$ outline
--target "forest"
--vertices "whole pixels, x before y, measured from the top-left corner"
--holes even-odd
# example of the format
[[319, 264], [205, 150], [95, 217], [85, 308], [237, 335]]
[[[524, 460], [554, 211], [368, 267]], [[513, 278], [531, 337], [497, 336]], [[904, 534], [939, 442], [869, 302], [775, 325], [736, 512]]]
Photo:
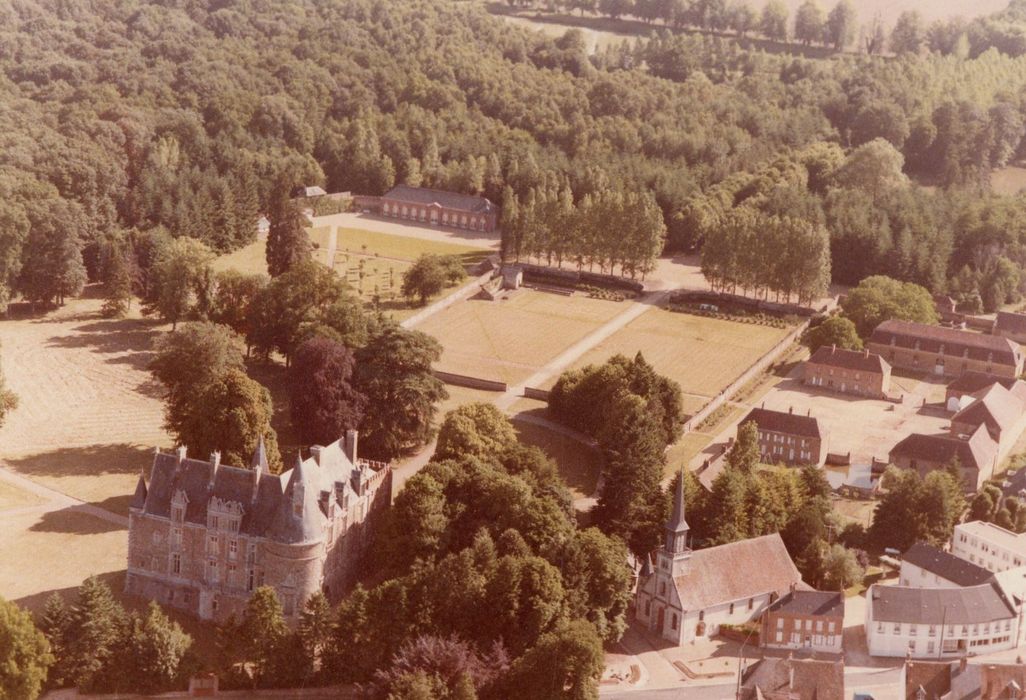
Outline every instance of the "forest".
[[[828, 232], [832, 280], [851, 284], [870, 274], [888, 274], [987, 308], [1018, 300], [1026, 254], [1026, 199], [992, 194], [987, 186], [990, 171], [1023, 156], [1026, 59], [1001, 53], [998, 45], [967, 51], [925, 43], [895, 56], [845, 54], [822, 60], [744, 50], [730, 37], [680, 34], [654, 24], [652, 37], [588, 55], [581, 32], [573, 30], [554, 40], [505, 24], [474, 4], [416, 1], [321, 3], [260, 0], [121, 0], [101, 5], [80, 0], [16, 0], [0, 10], [0, 301], [18, 294], [33, 302], [56, 303], [105, 274], [103, 261], [112, 246], [130, 244], [145, 266], [145, 231], [198, 239], [215, 252], [232, 251], [252, 238], [256, 216], [272, 207], [284, 186], [299, 183], [377, 195], [398, 181], [484, 194], [497, 202], [572, 199], [581, 212], [622, 195], [657, 203], [670, 250], [694, 250], [738, 223], [726, 213], [741, 206], [770, 217], [786, 216]], [[584, 242], [529, 244], [527, 254], [566, 254], [585, 265]], [[1014, 24], [1022, 9], [1011, 8], [999, 21]]]

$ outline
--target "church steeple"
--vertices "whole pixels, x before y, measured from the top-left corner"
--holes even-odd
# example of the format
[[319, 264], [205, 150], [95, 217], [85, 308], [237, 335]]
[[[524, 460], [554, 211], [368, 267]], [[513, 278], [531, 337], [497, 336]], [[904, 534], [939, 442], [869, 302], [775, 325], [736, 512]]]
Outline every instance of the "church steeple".
[[684, 471], [681, 469], [674, 494], [672, 511], [666, 526], [666, 535], [665, 548], [668, 553], [675, 554], [689, 553], [688, 542], [689, 527], [686, 521], [685, 514]]

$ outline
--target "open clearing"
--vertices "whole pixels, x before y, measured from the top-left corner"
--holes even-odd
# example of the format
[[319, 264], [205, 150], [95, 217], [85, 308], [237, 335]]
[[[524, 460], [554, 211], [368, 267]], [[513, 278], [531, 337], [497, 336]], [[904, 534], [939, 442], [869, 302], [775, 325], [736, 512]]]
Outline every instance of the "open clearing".
[[602, 467], [602, 456], [598, 450], [575, 439], [557, 432], [542, 425], [524, 421], [517, 421], [514, 415], [514, 425], [521, 443], [538, 447], [551, 457], [557, 465], [560, 474], [570, 489], [574, 499], [588, 498], [594, 495]]
[[658, 372], [679, 383], [684, 394], [684, 412], [692, 414], [733, 381], [787, 334], [787, 330], [766, 326], [715, 319], [657, 309], [652, 309], [635, 320], [583, 356], [574, 366], [579, 368], [589, 364], [599, 364], [619, 353], [631, 358], [640, 351]]
[[997, 194], [1014, 195], [1026, 190], [1026, 167], [1012, 166], [1008, 166], [999, 170], [993, 172], [991, 176], [991, 187]]
[[580, 295], [566, 296], [524, 289], [503, 300], [492, 302], [473, 299], [460, 302], [427, 319], [418, 329], [436, 337], [444, 347], [444, 355], [435, 368], [443, 371], [514, 384], [524, 381], [553, 358], [626, 309], [623, 303], [591, 299]]
[[3, 325], [2, 363], [9, 385], [20, 396], [20, 404], [0, 430], [0, 457], [12, 470], [63, 493], [122, 514], [127, 513], [127, 504], [141, 469], [149, 466], [154, 446], [170, 447], [172, 440], [163, 429], [162, 387], [145, 370], [152, 356], [151, 343], [162, 327], [135, 316], [121, 320], [103, 319], [99, 313], [102, 300], [88, 298], [70, 301], [65, 307], [45, 317], [6, 321]]

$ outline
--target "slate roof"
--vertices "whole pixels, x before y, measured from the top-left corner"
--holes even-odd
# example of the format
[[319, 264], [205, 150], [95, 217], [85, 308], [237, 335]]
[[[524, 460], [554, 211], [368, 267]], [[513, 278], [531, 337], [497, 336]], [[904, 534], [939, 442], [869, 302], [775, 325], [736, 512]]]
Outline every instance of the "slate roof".
[[948, 395], [957, 395], [974, 394], [996, 383], [1011, 391], [1016, 384], [1021, 384], [1020, 380], [1010, 377], [1004, 377], [977, 371], [967, 371], [949, 384], [946, 391]]
[[968, 561], [925, 543], [916, 543], [904, 553], [902, 560], [936, 575], [959, 586], [975, 586], [988, 582], [993, 578], [993, 574], [988, 570]]
[[947, 624], [952, 625], [984, 623], [1008, 619], [1016, 617], [1016, 611], [997, 583], [993, 582], [976, 586], [959, 588], [918, 588], [875, 584], [870, 588], [869, 602], [873, 621], [921, 624]]
[[1021, 335], [1026, 333], [1026, 314], [1014, 313], [1012, 312], [998, 311], [996, 316], [995, 329]]
[[834, 346], [822, 346], [809, 358], [808, 363], [869, 373], [883, 374], [890, 366], [880, 355], [867, 351], [856, 351], [844, 349], [839, 349]]
[[[841, 660], [832, 661], [807, 659], [775, 658], [766, 657], [750, 665], [744, 674], [742, 681], [741, 698], [745, 700], [754, 700], [758, 698], [796, 700], [841, 700], [845, 697], [844, 664]], [[792, 682], [791, 670], [795, 673]]]
[[985, 541], [1016, 552], [1026, 555], [1026, 533], [1018, 534], [992, 523], [977, 520], [959, 524], [955, 526], [956, 531]]
[[945, 434], [928, 435], [913, 433], [897, 443], [889, 452], [892, 463], [897, 456], [944, 465], [949, 464], [957, 457], [962, 467], [984, 470], [992, 463], [999, 447], [981, 425], [969, 439], [962, 439]]
[[779, 599], [769, 607], [769, 612], [780, 612], [804, 616], [817, 616], [843, 618], [844, 614], [844, 595], [839, 592], [808, 590], [797, 590], [788, 593]]
[[496, 209], [495, 205], [489, 200], [483, 197], [463, 194], [440, 190], [416, 187], [401, 184], [396, 186], [384, 195], [381, 199], [389, 199], [407, 203], [426, 205], [437, 204], [445, 208], [477, 213], [493, 213]]
[[704, 609], [723, 603], [742, 600], [770, 592], [782, 594], [788, 591], [793, 583], [806, 587], [801, 581], [801, 576], [790, 557], [778, 533], [694, 551], [684, 574], [673, 578], [683, 611]]
[[917, 340], [923, 352], [939, 353], [943, 346], [945, 356], [960, 357], [966, 352], [969, 358], [986, 362], [992, 356], [993, 362], [1009, 365], [1017, 365], [1021, 358], [1021, 351], [1018, 345], [1009, 339], [996, 336], [937, 326], [893, 320], [887, 320], [878, 325], [871, 335], [870, 342], [882, 345], [891, 345], [892, 338], [896, 347], [914, 350]]
[[967, 406], [956, 413], [952, 418], [952, 423], [966, 424], [976, 427], [984, 424], [994, 434], [1000, 435], [1017, 423], [1022, 416], [1024, 409], [1023, 403], [1007, 389], [1000, 384], [994, 384], [975, 393], [976, 399]]
[[753, 408], [739, 425], [754, 421], [760, 430], [775, 432], [798, 436], [813, 438], [820, 438], [821, 436], [818, 420], [810, 416], [805, 416], [791, 412], [778, 411], [762, 408]]
[[905, 693], [904, 697], [916, 700], [920, 689], [925, 693], [926, 700], [968, 700], [967, 696], [947, 696], [953, 689], [952, 679], [963, 673], [972, 678], [977, 686], [979, 681], [978, 666], [967, 666], [965, 671], [960, 671], [959, 661], [920, 661], [906, 660], [904, 669]]

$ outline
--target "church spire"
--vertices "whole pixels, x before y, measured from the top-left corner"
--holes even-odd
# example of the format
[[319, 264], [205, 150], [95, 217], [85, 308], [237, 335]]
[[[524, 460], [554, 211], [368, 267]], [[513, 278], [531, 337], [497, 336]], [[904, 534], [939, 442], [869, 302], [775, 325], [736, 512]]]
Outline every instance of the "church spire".
[[690, 551], [687, 544], [689, 529], [685, 517], [684, 471], [682, 467], [677, 482], [677, 486], [674, 493], [673, 504], [671, 515], [666, 525], [666, 543], [665, 548], [669, 553], [678, 554]]

